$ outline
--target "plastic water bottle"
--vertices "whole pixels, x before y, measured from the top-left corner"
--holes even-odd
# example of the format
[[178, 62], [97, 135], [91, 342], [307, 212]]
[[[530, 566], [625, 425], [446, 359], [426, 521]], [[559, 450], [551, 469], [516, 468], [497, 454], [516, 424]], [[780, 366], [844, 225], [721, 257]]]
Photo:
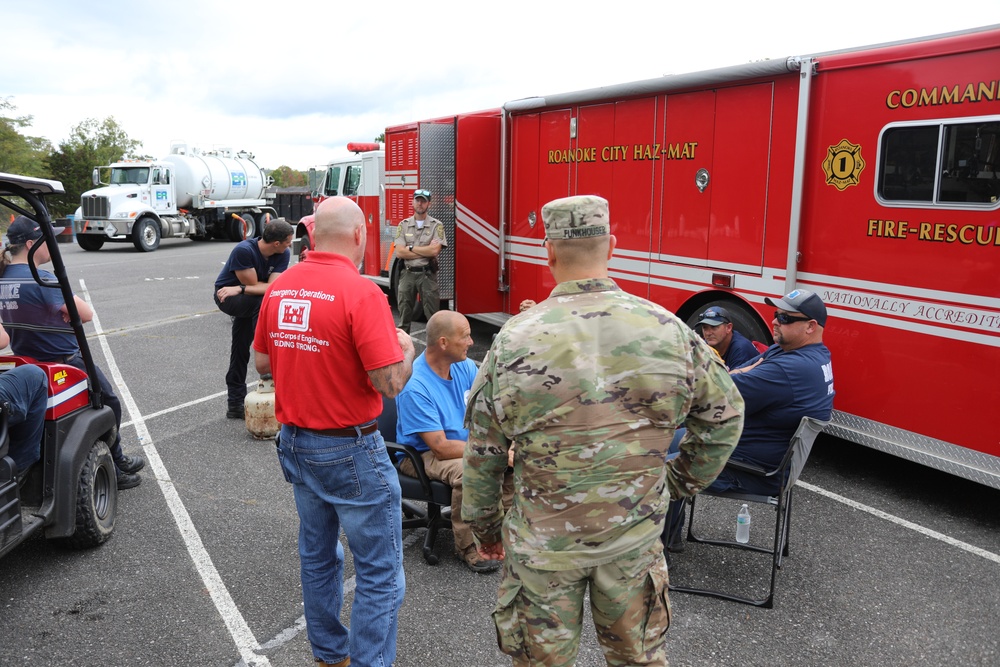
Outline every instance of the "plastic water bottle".
[[736, 542], [744, 544], [749, 542], [750, 532], [750, 525], [751, 519], [747, 504], [743, 504], [737, 516], [736, 537]]

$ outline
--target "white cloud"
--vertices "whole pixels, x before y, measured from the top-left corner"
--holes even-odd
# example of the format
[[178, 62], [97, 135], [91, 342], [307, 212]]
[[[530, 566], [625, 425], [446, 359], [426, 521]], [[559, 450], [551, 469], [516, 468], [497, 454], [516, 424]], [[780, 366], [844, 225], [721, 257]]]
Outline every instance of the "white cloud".
[[434, 117], [495, 107], [514, 99], [737, 64], [760, 59], [802, 55], [1000, 23], [1000, 4], [993, 0], [969, 0], [954, 11], [939, 2], [919, 0], [904, 5], [884, 0], [845, 0], [827, 5], [773, 5], [725, 0], [700, 3], [619, 1], [609, 4], [515, 0], [493, 5], [453, 1], [408, 3], [392, 0], [372, 5], [311, 0], [292, 0], [267, 6], [185, 0], [162, 4], [111, 1], [97, 4], [60, 0], [5, 8], [5, 64], [0, 73], [0, 96], [12, 96], [18, 114], [35, 116], [28, 134], [44, 136], [57, 145], [82, 119], [112, 116], [153, 155], [164, 154], [173, 139], [204, 147], [227, 146], [254, 152], [265, 167], [287, 164], [303, 170], [344, 152], [347, 141], [370, 141], [388, 126]]

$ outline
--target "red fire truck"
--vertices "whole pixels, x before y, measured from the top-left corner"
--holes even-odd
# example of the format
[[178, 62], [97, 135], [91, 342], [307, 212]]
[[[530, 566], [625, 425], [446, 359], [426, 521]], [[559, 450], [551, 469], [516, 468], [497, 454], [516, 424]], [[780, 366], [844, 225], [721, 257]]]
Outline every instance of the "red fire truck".
[[510, 102], [501, 108], [386, 128], [386, 209], [382, 229], [371, 234], [365, 272], [394, 291], [399, 268], [390, 250], [394, 226], [409, 215], [413, 189], [429, 188], [434, 194], [430, 213], [444, 222], [452, 246], [441, 255], [440, 292], [455, 310], [501, 324], [525, 298], [543, 300], [555, 285], [546, 267], [540, 209], [547, 200], [590, 192], [608, 198], [617, 245], [610, 272], [623, 288], [664, 305], [690, 323], [707, 305], [722, 304], [733, 314], [737, 328], [755, 340], [769, 342], [772, 311], [763, 301], [801, 286], [821, 294], [831, 314], [824, 336], [835, 357], [837, 399], [830, 433], [1000, 489], [1000, 437], [988, 418], [1000, 395], [1000, 217], [1000, 25], [923, 39], [739, 66]]
[[[346, 196], [356, 201], [365, 214], [369, 236], [366, 263], [378, 263], [380, 243], [379, 236], [383, 228], [385, 164], [384, 153], [379, 143], [350, 142], [346, 148], [355, 155], [335, 159], [323, 167], [322, 172], [310, 168], [310, 181], [314, 184], [312, 196], [314, 206], [331, 196]], [[301, 218], [297, 224], [295, 235], [296, 254], [300, 255], [313, 247], [314, 216], [310, 214]]]

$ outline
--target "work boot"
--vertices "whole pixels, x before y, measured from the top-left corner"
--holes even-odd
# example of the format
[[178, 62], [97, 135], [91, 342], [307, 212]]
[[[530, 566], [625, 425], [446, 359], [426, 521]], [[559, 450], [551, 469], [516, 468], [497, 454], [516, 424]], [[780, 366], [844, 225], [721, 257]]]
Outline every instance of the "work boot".
[[115, 464], [118, 470], [123, 473], [136, 473], [142, 469], [146, 463], [145, 459], [140, 455], [131, 456], [123, 455], [121, 459], [115, 462]]
[[343, 660], [339, 662], [335, 663], [328, 663], [323, 661], [316, 657], [315, 660], [317, 667], [349, 667], [350, 663], [350, 657], [348, 657]]
[[245, 407], [241, 405], [239, 406], [231, 405], [227, 408], [226, 417], [229, 419], [245, 419]]
[[471, 545], [460, 552], [456, 550], [456, 558], [464, 562], [467, 567], [474, 572], [481, 574], [485, 574], [493, 572], [497, 570], [501, 567], [501, 561], [498, 560], [486, 559], [479, 555], [475, 545]]
[[119, 470], [116, 477], [118, 490], [123, 490], [133, 488], [139, 486], [141, 482], [141, 477], [137, 474], [124, 472]]

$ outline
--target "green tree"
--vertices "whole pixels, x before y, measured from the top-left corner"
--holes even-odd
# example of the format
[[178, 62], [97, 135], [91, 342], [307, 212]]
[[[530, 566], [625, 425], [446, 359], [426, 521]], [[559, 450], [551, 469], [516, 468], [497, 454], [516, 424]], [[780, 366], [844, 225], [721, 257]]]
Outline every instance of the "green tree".
[[107, 117], [102, 121], [87, 119], [72, 128], [69, 138], [61, 143], [48, 159], [49, 168], [54, 178], [62, 181], [66, 194], [52, 200], [53, 216], [63, 216], [73, 213], [79, 205], [81, 193], [93, 187], [91, 176], [94, 168], [124, 159], [138, 157], [137, 152], [143, 142], [132, 139], [113, 117]]
[[286, 165], [282, 165], [276, 169], [271, 171], [270, 174], [274, 181], [274, 187], [302, 187], [308, 185], [308, 177], [305, 172], [297, 171]]
[[385, 142], [385, 133], [384, 131], [374, 139], [374, 141], [380, 143], [384, 144]]
[[4, 172], [36, 177], [47, 177], [46, 159], [52, 150], [51, 144], [45, 138], [23, 135], [21, 130], [31, 126], [33, 116], [17, 116], [13, 113], [17, 107], [7, 98], [0, 98], [0, 172]]

